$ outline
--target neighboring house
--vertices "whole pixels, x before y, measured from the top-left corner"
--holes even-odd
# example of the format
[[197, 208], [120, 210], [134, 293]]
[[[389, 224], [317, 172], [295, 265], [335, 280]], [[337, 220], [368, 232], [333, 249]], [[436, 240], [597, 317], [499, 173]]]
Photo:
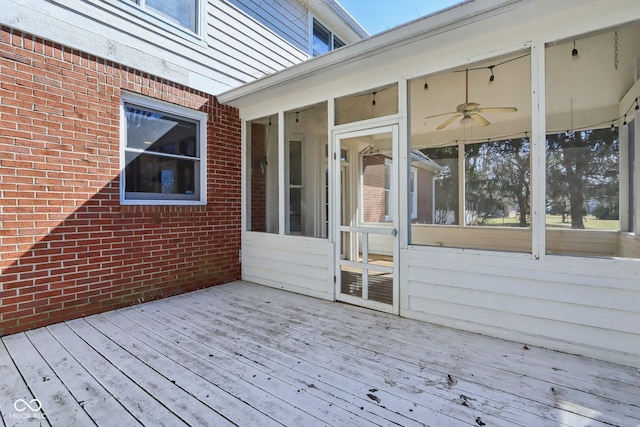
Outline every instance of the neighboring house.
[[[219, 95], [219, 101], [239, 108], [243, 123], [243, 184], [242, 277], [247, 280], [308, 295], [345, 302], [434, 323], [640, 367], [640, 143], [639, 109], [640, 83], [640, 11], [637, 0], [543, 1], [470, 0]], [[411, 153], [418, 150], [448, 170], [436, 180], [440, 217], [429, 223], [414, 222]], [[519, 218], [465, 225], [465, 210], [481, 206], [491, 213], [496, 205], [521, 207]], [[599, 220], [583, 221], [583, 206], [592, 200], [618, 214]], [[563, 225], [560, 216], [545, 214], [548, 203], [571, 198], [570, 223]], [[363, 204], [362, 187], [376, 178], [378, 191], [369, 212]], [[384, 213], [381, 172], [366, 176], [366, 169], [380, 167], [388, 163]]]
[[304, 61], [318, 51], [330, 50], [366, 37], [366, 32], [333, 0], [304, 1], [198, 0], [188, 1], [114, 0], [4, 0], [0, 17], [0, 329], [2, 335], [241, 278], [241, 123], [237, 109], [219, 104], [214, 95]]
[[[364, 154], [362, 158], [362, 214], [364, 223], [382, 223], [392, 221], [390, 202], [392, 198], [392, 184], [391, 180], [392, 158], [384, 154]], [[411, 218], [412, 223], [423, 223], [432, 224], [434, 216], [434, 179], [444, 168], [418, 150], [414, 150], [410, 153], [411, 159], [410, 181], [408, 186]]]

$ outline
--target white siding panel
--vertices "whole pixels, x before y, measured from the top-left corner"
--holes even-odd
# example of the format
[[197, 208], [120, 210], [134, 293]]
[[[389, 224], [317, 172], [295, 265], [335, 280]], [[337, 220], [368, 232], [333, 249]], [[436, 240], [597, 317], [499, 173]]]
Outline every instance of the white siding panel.
[[269, 74], [300, 62], [308, 58], [307, 54], [287, 44], [280, 38], [246, 15], [241, 11], [223, 2], [219, 2], [211, 10], [209, 18], [210, 25], [208, 39], [212, 49], [222, 57], [226, 58], [227, 63], [253, 79]]
[[404, 316], [466, 330], [493, 335], [504, 338], [636, 366], [640, 365], [640, 260], [623, 260], [554, 256], [548, 256], [541, 260], [520, 254], [490, 253], [422, 247], [412, 247], [401, 252], [401, 276], [403, 280], [401, 312]]
[[333, 283], [333, 244], [324, 239], [319, 239], [248, 232], [243, 235], [243, 258], [242, 263], [243, 279], [257, 283], [306, 295], [330, 300], [334, 300]]
[[308, 11], [299, 1], [293, 0], [274, 1], [254, 0], [226, 0], [230, 3], [234, 5], [259, 22], [262, 22], [268, 28], [283, 38], [292, 45], [305, 52], [308, 50]]
[[222, 92], [307, 59], [306, 46], [303, 51], [224, 0], [209, 0], [207, 4], [207, 30], [203, 38], [175, 27], [154, 16], [144, 13], [128, 2], [100, 0], [52, 0], [48, 2], [35, 2], [28, 0], [3, 0], [0, 23], [71, 48], [89, 53], [109, 60], [171, 81], [214, 94]]
[[[636, 353], [640, 345], [640, 339], [637, 334], [621, 332], [612, 333], [609, 329], [593, 328], [582, 325], [552, 321], [544, 318], [528, 319], [528, 323], [523, 323], [521, 315], [487, 309], [477, 306], [472, 306], [411, 297], [413, 309], [412, 315], [404, 316], [458, 329], [484, 334], [522, 343], [586, 356], [637, 367], [640, 367], [640, 356]], [[455, 312], [464, 312], [473, 317], [473, 321], [465, 320], [449, 316]], [[508, 329], [503, 325], [511, 325]]]

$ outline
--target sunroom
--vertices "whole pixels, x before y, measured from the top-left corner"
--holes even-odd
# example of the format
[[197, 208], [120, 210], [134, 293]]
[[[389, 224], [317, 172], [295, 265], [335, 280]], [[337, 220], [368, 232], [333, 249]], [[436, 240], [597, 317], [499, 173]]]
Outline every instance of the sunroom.
[[634, 0], [582, 1], [475, 1], [471, 0], [220, 95], [219, 101], [239, 108], [243, 122], [243, 279], [312, 296], [349, 303], [434, 323], [640, 367], [640, 175], [639, 77], [640, 69], [640, 9]]

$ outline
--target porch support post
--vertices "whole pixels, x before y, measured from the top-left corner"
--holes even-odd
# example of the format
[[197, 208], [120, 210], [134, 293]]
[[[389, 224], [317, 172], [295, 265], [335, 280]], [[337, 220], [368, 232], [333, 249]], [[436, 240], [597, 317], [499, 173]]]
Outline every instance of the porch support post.
[[630, 214], [631, 189], [628, 184], [631, 178], [630, 161], [630, 132], [622, 127], [618, 128], [619, 148], [619, 168], [620, 172], [619, 179], [619, 214], [620, 228], [622, 232], [630, 231], [633, 223], [633, 219]]
[[[411, 213], [408, 208], [410, 167], [409, 162], [410, 157], [409, 153], [410, 149], [410, 133], [408, 129], [408, 82], [405, 77], [398, 82], [399, 102], [399, 108], [401, 115], [399, 123], [398, 147], [398, 151], [393, 153], [397, 159], [398, 171], [400, 179], [398, 184], [399, 202], [398, 218], [399, 236], [399, 248], [406, 249], [409, 243], [411, 226], [410, 219]], [[394, 254], [394, 263], [399, 261], [398, 254]]]
[[278, 199], [279, 213], [279, 234], [283, 235], [287, 234], [286, 225], [287, 221], [286, 200], [287, 189], [286, 176], [287, 156], [285, 152], [285, 116], [283, 111], [279, 111], [278, 114], [278, 175], [279, 201]]
[[[633, 194], [631, 197], [631, 201], [633, 209], [633, 230], [628, 231], [633, 231], [636, 236], [640, 235], [640, 158], [640, 111], [638, 111], [635, 116], [634, 125], [634, 135], [632, 143], [634, 144], [634, 159], [631, 172], [633, 175]], [[640, 61], [638, 61], [638, 62], [640, 66]]]
[[545, 257], [546, 239], [546, 216], [546, 128], [545, 105], [546, 101], [545, 84], [545, 43], [539, 40], [532, 43], [531, 50], [531, 69], [532, 135], [530, 143], [530, 151], [531, 173], [530, 177], [532, 189], [531, 200], [532, 253], [535, 259], [541, 259]]

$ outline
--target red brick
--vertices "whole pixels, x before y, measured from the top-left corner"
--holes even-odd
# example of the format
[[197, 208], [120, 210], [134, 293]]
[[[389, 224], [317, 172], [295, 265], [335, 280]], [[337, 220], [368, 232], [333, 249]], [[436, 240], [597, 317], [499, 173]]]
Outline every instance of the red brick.
[[[143, 298], [147, 300], [240, 278], [237, 252], [240, 248], [240, 121], [236, 109], [218, 105], [214, 97], [116, 64], [27, 35], [10, 37], [4, 28], [0, 49], [26, 61], [18, 62], [0, 59], [3, 68], [0, 113], [0, 171], [3, 195], [1, 221], [5, 221], [0, 238], [1, 256], [0, 331], [11, 333], [104, 310], [130, 305]], [[180, 105], [208, 111], [211, 121], [207, 125], [209, 152], [208, 181], [210, 205], [202, 207], [159, 206], [119, 206], [119, 117], [120, 93], [123, 88], [135, 89]], [[222, 272], [212, 280], [210, 271]]]

